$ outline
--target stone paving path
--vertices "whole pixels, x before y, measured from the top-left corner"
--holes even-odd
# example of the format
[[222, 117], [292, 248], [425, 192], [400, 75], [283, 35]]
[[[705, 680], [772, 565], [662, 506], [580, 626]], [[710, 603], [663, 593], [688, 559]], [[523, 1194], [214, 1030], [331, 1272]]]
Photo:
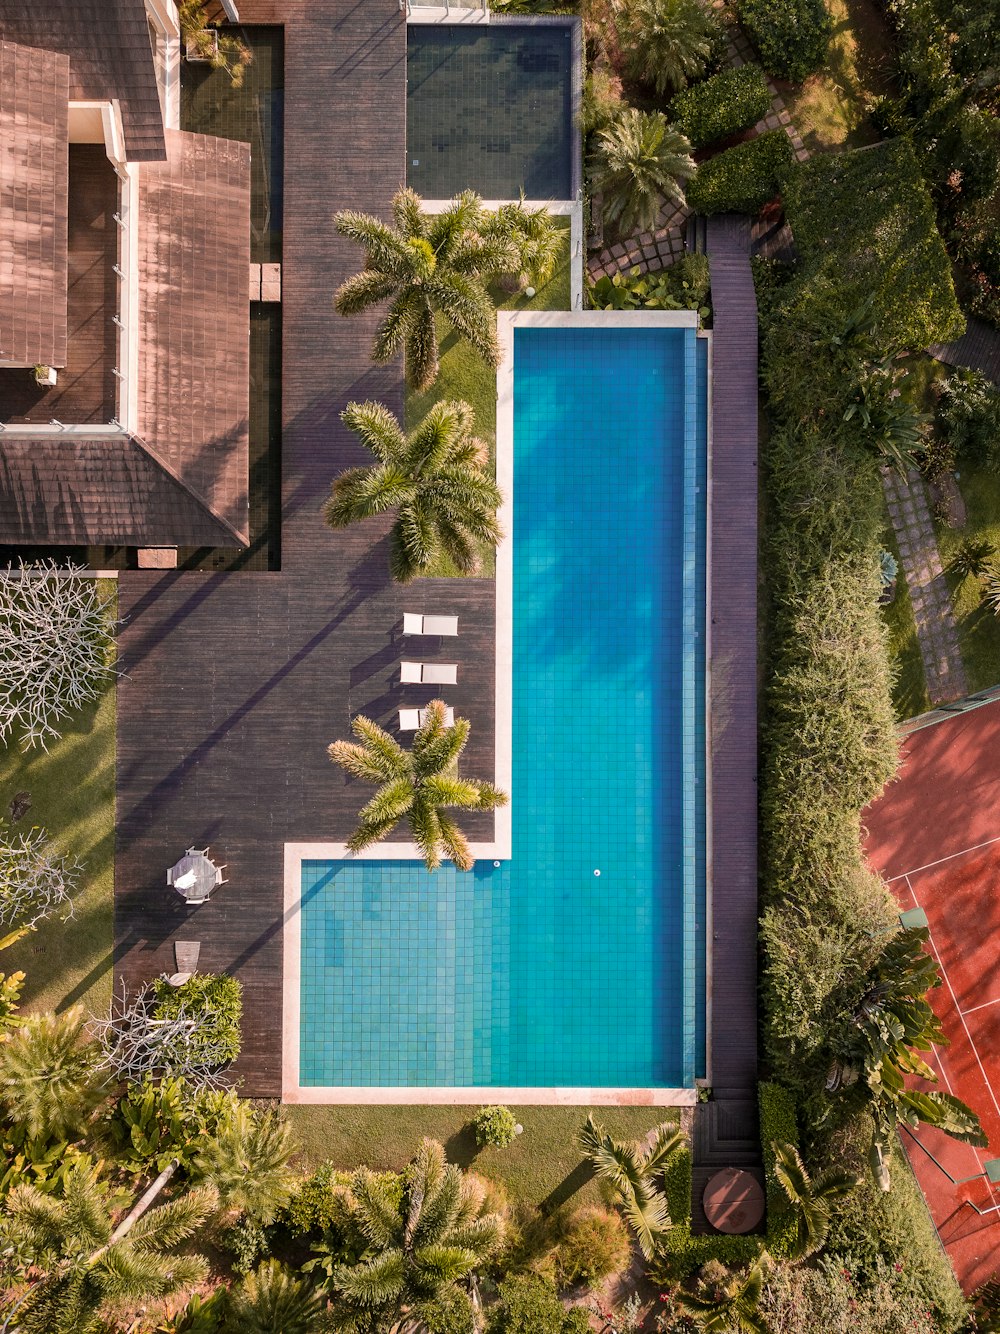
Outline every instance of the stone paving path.
[[882, 474], [889, 514], [899, 545], [902, 569], [906, 574], [930, 701], [935, 704], [954, 700], [968, 694], [968, 687], [959, 649], [957, 627], [947, 584], [943, 574], [922, 478], [915, 470], [910, 469], [905, 480], [894, 470], [885, 468]]

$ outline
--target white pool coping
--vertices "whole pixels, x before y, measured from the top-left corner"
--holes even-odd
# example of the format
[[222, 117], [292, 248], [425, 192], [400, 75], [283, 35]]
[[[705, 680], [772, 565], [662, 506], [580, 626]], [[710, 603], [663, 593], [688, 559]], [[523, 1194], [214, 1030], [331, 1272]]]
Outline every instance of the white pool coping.
[[[500, 1102], [517, 1105], [586, 1106], [694, 1106], [698, 1100], [698, 1088], [617, 1088], [430, 1086], [382, 1087], [301, 1085], [300, 1074], [301, 893], [303, 860], [421, 860], [420, 850], [412, 842], [382, 843], [353, 855], [344, 843], [285, 843], [284, 848], [283, 915], [282, 1102], [297, 1105], [475, 1105]], [[514, 329], [519, 326], [574, 328], [698, 328], [696, 311], [632, 311], [498, 311], [498, 335], [502, 357], [497, 376], [497, 481], [505, 499], [497, 515], [504, 533], [496, 558], [495, 711], [495, 783], [516, 798], [512, 789], [513, 515], [513, 429], [514, 425], [513, 370]], [[511, 805], [496, 811], [493, 842], [469, 844], [475, 860], [508, 860], [511, 855]], [[706, 1007], [711, 993], [711, 932], [706, 929]], [[711, 1012], [706, 1010], [706, 1073], [711, 1081]], [[710, 847], [706, 851], [707, 929], [711, 922]], [[711, 447], [711, 410], [709, 381], [708, 451]]]

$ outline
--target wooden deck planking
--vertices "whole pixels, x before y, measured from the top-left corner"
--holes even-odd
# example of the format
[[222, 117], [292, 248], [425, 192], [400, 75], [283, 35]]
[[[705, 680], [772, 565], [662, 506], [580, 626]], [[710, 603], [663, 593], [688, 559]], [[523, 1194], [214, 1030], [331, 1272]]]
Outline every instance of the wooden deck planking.
[[983, 320], [969, 316], [966, 331], [960, 338], [949, 343], [932, 345], [927, 349], [930, 355], [951, 366], [971, 368], [982, 372], [995, 383], [1000, 384], [1000, 332]]

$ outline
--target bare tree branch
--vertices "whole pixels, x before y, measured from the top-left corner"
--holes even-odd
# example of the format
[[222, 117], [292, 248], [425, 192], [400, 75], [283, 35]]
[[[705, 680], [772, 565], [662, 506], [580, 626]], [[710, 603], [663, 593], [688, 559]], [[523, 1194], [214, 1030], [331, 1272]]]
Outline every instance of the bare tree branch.
[[147, 1075], [156, 1078], [181, 1076], [195, 1089], [228, 1087], [228, 1079], [221, 1067], [229, 1060], [224, 1043], [216, 1038], [214, 1014], [210, 1011], [192, 1011], [182, 1000], [176, 1017], [162, 1019], [156, 1018], [156, 996], [151, 983], [145, 983], [131, 999], [123, 982], [121, 997], [113, 1000], [109, 1018], [92, 1020], [94, 1033], [103, 1050], [101, 1066], [119, 1080], [137, 1082]]
[[41, 920], [57, 909], [64, 909], [64, 918], [73, 917], [72, 894], [75, 890], [83, 867], [76, 859], [57, 855], [50, 851], [46, 830], [34, 826], [29, 833], [12, 833], [1, 836], [0, 847], [0, 932], [5, 928], [21, 930], [31, 929]]

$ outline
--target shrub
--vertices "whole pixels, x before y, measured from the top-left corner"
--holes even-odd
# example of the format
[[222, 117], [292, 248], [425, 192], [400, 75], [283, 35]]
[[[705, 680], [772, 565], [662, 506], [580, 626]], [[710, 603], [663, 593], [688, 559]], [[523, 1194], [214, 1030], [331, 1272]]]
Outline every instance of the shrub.
[[349, 1174], [339, 1171], [326, 1161], [312, 1175], [298, 1184], [291, 1200], [279, 1215], [278, 1222], [287, 1227], [293, 1236], [303, 1236], [313, 1232], [326, 1232], [333, 1227], [338, 1216], [336, 1195], [333, 1187], [348, 1185], [350, 1178]]
[[620, 1216], [612, 1210], [596, 1206], [578, 1208], [560, 1221], [559, 1238], [555, 1259], [556, 1278], [561, 1287], [568, 1287], [581, 1282], [593, 1287], [611, 1274], [627, 1269], [631, 1257], [631, 1244], [628, 1232]]
[[589, 288], [590, 305], [596, 309], [630, 310], [634, 309], [697, 310], [704, 320], [711, 313], [707, 302], [710, 279], [709, 261], [707, 255], [688, 252], [667, 269], [642, 275], [637, 268], [628, 274], [618, 272], [611, 276], [604, 276]]
[[490, 1334], [586, 1334], [590, 1327], [587, 1313], [578, 1307], [566, 1312], [553, 1291], [538, 1279], [514, 1276], [500, 1284], [498, 1301], [490, 1312], [487, 1328]]
[[514, 1114], [507, 1106], [491, 1105], [480, 1108], [471, 1121], [477, 1145], [481, 1148], [485, 1146], [505, 1147], [511, 1144], [516, 1137], [516, 1119]]
[[718, 66], [725, 53], [725, 35], [720, 19], [713, 9], [699, 0], [630, 0], [618, 10], [616, 23], [619, 41], [630, 77], [654, 89], [659, 96], [665, 96], [685, 87], [689, 81]]
[[695, 212], [706, 214], [730, 211], [755, 214], [782, 191], [793, 162], [792, 149], [787, 135], [781, 129], [771, 131], [731, 148], [701, 164], [687, 188], [687, 203]]
[[740, 22], [746, 29], [758, 52], [764, 68], [771, 74], [798, 84], [824, 65], [833, 26], [832, 20], [823, 0], [737, 0], [737, 14]]
[[941, 385], [937, 416], [939, 428], [946, 437], [956, 456], [981, 464], [993, 471], [1000, 471], [1000, 390], [980, 371], [962, 369], [955, 372]]
[[749, 64], [726, 70], [676, 96], [672, 104], [672, 114], [675, 122], [695, 148], [700, 148], [751, 127], [764, 117], [771, 109], [771, 94], [763, 74], [756, 65]]
[[223, 1237], [223, 1245], [232, 1258], [232, 1269], [238, 1274], [245, 1275], [251, 1272], [260, 1260], [267, 1258], [270, 1254], [270, 1242], [266, 1231], [260, 1221], [243, 1213], [225, 1233]]
[[154, 985], [156, 1019], [169, 1019], [178, 1017], [183, 1006], [189, 1016], [203, 1014], [212, 1017], [210, 1039], [214, 1058], [232, 1062], [238, 1057], [241, 1045], [242, 985], [237, 979], [226, 974], [194, 974], [181, 987], [173, 987], [164, 979], [157, 979]]
[[940, 1327], [922, 1299], [908, 1291], [893, 1266], [880, 1262], [876, 1281], [860, 1291], [850, 1271], [837, 1260], [824, 1256], [815, 1267], [776, 1266], [769, 1273], [761, 1306], [770, 1328], [806, 1330], [821, 1328], [827, 1334], [890, 1334], [902, 1330], [936, 1334]]

